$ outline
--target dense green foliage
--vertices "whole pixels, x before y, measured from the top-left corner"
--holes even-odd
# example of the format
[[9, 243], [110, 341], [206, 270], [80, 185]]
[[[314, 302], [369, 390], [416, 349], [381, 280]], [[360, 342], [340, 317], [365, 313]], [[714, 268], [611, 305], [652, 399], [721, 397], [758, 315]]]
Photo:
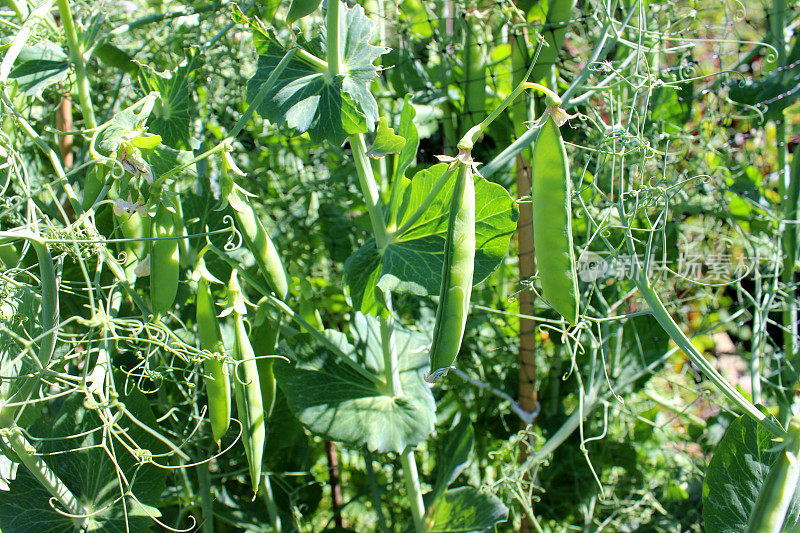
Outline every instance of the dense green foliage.
[[540, 0], [188, 1], [172, 0], [2, 0], [0, 9], [0, 531], [375, 531], [386, 532], [573, 531], [792, 531], [800, 529], [797, 456], [800, 364], [797, 281], [800, 198], [800, 39], [797, 1]]

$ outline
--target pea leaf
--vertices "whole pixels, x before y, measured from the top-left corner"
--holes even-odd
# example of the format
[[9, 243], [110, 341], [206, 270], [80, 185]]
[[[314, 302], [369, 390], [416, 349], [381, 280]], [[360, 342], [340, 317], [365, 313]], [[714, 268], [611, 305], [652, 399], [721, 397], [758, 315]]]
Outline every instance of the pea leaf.
[[[399, 452], [424, 440], [433, 430], [435, 422], [435, 404], [429, 388], [422, 379], [428, 365], [425, 337], [395, 325], [395, 341], [397, 346], [402, 393], [394, 396], [385, 388], [355, 371], [325, 348], [307, 357], [296, 357], [296, 363], [274, 362], [275, 374], [293, 412], [304, 425], [315, 434], [356, 447], [365, 445], [371, 450], [379, 452]], [[377, 318], [357, 313], [351, 328], [354, 344], [350, 344], [340, 332], [332, 331], [325, 332], [357, 365], [379, 375], [383, 368], [380, 328]]]
[[405, 144], [406, 140], [402, 137], [396, 134], [388, 124], [386, 119], [382, 117], [380, 120], [373, 144], [369, 150], [368, 155], [374, 158], [382, 158], [389, 154], [396, 154], [400, 152]]
[[[381, 307], [379, 289], [423, 295], [438, 295], [440, 287], [447, 227], [449, 202], [455, 182], [454, 174], [419, 219], [400, 235], [394, 235], [381, 256], [374, 241], [370, 239], [345, 262], [345, 279], [355, 308], [365, 313], [377, 314]], [[506, 254], [511, 237], [516, 228], [518, 209], [508, 193], [502, 186], [489, 182], [480, 176], [475, 176], [476, 212], [476, 245], [474, 285], [481, 283], [499, 266]], [[396, 180], [389, 207], [389, 228], [400, 228], [412, 217], [447, 169], [447, 164], [438, 164], [417, 173], [412, 180], [403, 177]]]
[[[771, 435], [748, 416], [742, 415], [729, 425], [709, 464], [703, 484], [703, 514], [704, 530], [710, 533], [744, 533], [748, 528], [748, 522], [761, 488], [770, 468], [778, 457], [778, 453], [770, 450], [776, 446]], [[796, 493], [786, 518], [785, 526], [798, 523], [798, 514], [800, 510], [800, 495]]]
[[110, 125], [101, 133], [98, 145], [100, 149], [111, 153], [116, 152], [121, 145], [128, 143], [145, 132], [147, 121], [159, 96], [158, 92], [151, 92], [143, 99], [131, 106], [117, 113], [113, 118]]
[[[149, 531], [153, 523], [147, 512], [155, 516], [161, 515], [153, 506], [161, 504], [161, 494], [166, 484], [166, 471], [151, 464], [141, 464], [122, 446], [115, 442], [113, 461], [106, 449], [109, 445], [101, 428], [103, 424], [94, 411], [85, 409], [82, 395], [70, 395], [54, 416], [41, 419], [30, 429], [33, 442], [46, 461], [89, 512], [100, 511], [91, 517], [88, 529], [95, 531], [126, 532], [126, 522], [131, 531]], [[25, 468], [19, 467], [16, 478], [10, 484], [10, 492], [0, 492], [0, 527], [4, 532], [51, 531], [55, 533], [75, 530], [70, 518], [56, 512], [49, 504], [50, 495]], [[165, 452], [165, 445], [123, 416], [119, 422], [127, 437], [154, 454]], [[141, 421], [152, 427], [158, 427], [146, 397], [142, 393], [135, 390], [130, 394], [121, 398], [127, 409]], [[141, 503], [126, 497], [127, 511], [119, 500], [121, 493], [115, 463], [131, 485], [128, 487]]]
[[45, 88], [63, 81], [68, 75], [70, 63], [64, 50], [57, 44], [47, 41], [42, 41], [33, 45], [23, 47], [17, 59], [17, 65], [9, 74], [9, 78], [16, 80], [21, 91], [28, 96], [39, 96]]
[[[414, 107], [411, 103], [411, 95], [407, 95], [405, 99], [403, 108], [401, 114], [398, 135], [404, 138], [405, 142], [396, 159], [395, 170], [392, 183], [396, 183], [400, 178], [405, 176], [405, 172], [414, 161], [418, 150], [420, 137], [414, 122], [416, 111]], [[400, 187], [394, 188], [400, 193]]]
[[[340, 28], [341, 74], [330, 78], [322, 61], [298, 54], [289, 63], [257, 108], [259, 115], [277, 124], [285, 124], [299, 134], [308, 132], [313, 142], [318, 143], [327, 140], [336, 145], [342, 144], [348, 135], [372, 131], [378, 118], [377, 104], [368, 87], [377, 74], [377, 69], [373, 63], [386, 49], [369, 44], [373, 31], [373, 23], [365, 16], [363, 8], [357, 5], [351, 8], [340, 4]], [[285, 50], [271, 34], [257, 29], [259, 54], [257, 71], [248, 82], [247, 101], [251, 104], [272, 72], [285, 54]]]
[[454, 481], [467, 465], [474, 446], [474, 431], [468, 417], [462, 417], [460, 421], [452, 428], [446, 432], [442, 439], [440, 451], [438, 458], [436, 482], [433, 489], [431, 498], [435, 502], [447, 488]]
[[428, 530], [434, 533], [480, 533], [507, 519], [508, 515], [508, 509], [496, 496], [473, 487], [460, 487], [446, 492], [432, 510], [432, 527]]
[[151, 122], [149, 126], [150, 131], [161, 136], [165, 144], [176, 149], [188, 149], [191, 137], [190, 126], [191, 115], [196, 111], [189, 92], [188, 75], [202, 65], [202, 60], [196, 51], [191, 51], [189, 57], [173, 70], [159, 72], [148, 65], [139, 64], [139, 83], [146, 92], [156, 91], [162, 96], [155, 107], [155, 117]]

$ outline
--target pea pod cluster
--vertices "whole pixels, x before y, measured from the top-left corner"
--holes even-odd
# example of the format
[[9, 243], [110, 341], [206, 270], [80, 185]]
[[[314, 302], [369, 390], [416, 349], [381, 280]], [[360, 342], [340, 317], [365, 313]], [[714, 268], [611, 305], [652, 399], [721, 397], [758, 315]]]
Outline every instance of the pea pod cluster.
[[[208, 400], [209, 418], [214, 439], [218, 444], [229, 428], [231, 406], [230, 383], [229, 376], [222, 359], [218, 357], [206, 358], [203, 363]], [[210, 289], [208, 276], [204, 263], [201, 257], [195, 270], [198, 276], [197, 286], [196, 313], [197, 336], [202, 349], [221, 355], [224, 351], [221, 339], [219, 322], [217, 318], [214, 300]]]
[[800, 480], [800, 416], [795, 416], [791, 421], [785, 436], [783, 445], [778, 458], [771, 468], [759, 493], [758, 499], [751, 514], [747, 533], [778, 533], [783, 531], [784, 522], [790, 507]]
[[231, 314], [234, 321], [234, 335], [233, 356], [236, 362], [236, 373], [234, 377], [234, 387], [238, 416], [242, 426], [242, 439], [248, 462], [251, 481], [255, 493], [258, 493], [265, 439], [265, 416], [258, 367], [254, 351], [250, 342], [244, 319], [246, 309], [236, 270], [233, 270], [228, 286], [228, 311], [224, 314]]
[[533, 149], [532, 175], [533, 228], [536, 259], [543, 296], [552, 307], [573, 326], [578, 320], [579, 295], [576, 276], [571, 223], [571, 184], [567, 154], [560, 131], [553, 117], [551, 113], [540, 130]]
[[448, 223], [444, 253], [442, 277], [430, 356], [430, 373], [424, 377], [429, 382], [435, 382], [448, 372], [456, 358], [462, 342], [468, 314], [472, 288], [476, 244], [475, 231], [475, 194], [472, 170], [472, 161], [468, 151], [463, 150], [453, 164], [457, 165], [456, 180], [449, 208]]
[[150, 286], [151, 306], [154, 315], [158, 316], [163, 314], [171, 308], [176, 298], [179, 281], [180, 267], [180, 252], [177, 227], [175, 219], [176, 211], [169, 199], [162, 198], [152, 221], [151, 232], [152, 237], [159, 240], [152, 241], [150, 247]]

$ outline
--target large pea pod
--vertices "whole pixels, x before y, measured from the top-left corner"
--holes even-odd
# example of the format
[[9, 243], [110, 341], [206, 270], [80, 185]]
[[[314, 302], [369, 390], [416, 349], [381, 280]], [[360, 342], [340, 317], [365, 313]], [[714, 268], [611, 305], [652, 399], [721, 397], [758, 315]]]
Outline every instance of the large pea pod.
[[471, 164], [460, 161], [454, 164], [459, 165], [450, 205], [441, 283], [432, 344], [430, 352], [430, 373], [424, 377], [429, 382], [435, 382], [448, 372], [456, 358], [464, 335], [472, 288], [476, 242], [475, 233], [475, 195]]
[[237, 362], [234, 386], [238, 414], [242, 427], [242, 440], [249, 465], [250, 477], [254, 492], [258, 493], [265, 439], [265, 417], [257, 363], [244, 321], [246, 309], [235, 269], [228, 284], [229, 302], [234, 320], [234, 358]]
[[543, 296], [553, 308], [573, 325], [577, 322], [579, 297], [572, 240], [570, 195], [571, 185], [567, 155], [560, 131], [552, 116], [548, 116], [538, 135], [533, 151], [532, 172], [533, 229], [536, 259]]
[[217, 355], [221, 355], [223, 351], [219, 324], [216, 314], [216, 310], [208, 279], [202, 274], [206, 269], [201, 258], [196, 271], [200, 273], [198, 280], [196, 308], [197, 335], [201, 348], [215, 353], [215, 357], [204, 360], [203, 365], [208, 399], [209, 417], [215, 442], [219, 443], [228, 429], [230, 422], [231, 401], [229, 376], [224, 363]]
[[170, 309], [176, 298], [179, 280], [180, 260], [180, 255], [175, 222], [175, 212], [168, 199], [162, 199], [152, 222], [152, 237], [162, 239], [152, 241], [150, 251], [150, 283], [151, 303], [153, 314], [157, 316], [163, 314]]
[[288, 283], [286, 274], [279, 255], [265, 228], [248, 201], [241, 198], [237, 190], [235, 186], [228, 195], [228, 201], [234, 211], [236, 219], [246, 246], [254, 256], [259, 269], [271, 287], [281, 299], [285, 298], [288, 292]]
[[796, 416], [790, 422], [779, 457], [772, 466], [759, 493], [759, 497], [752, 511], [747, 533], [778, 533], [782, 531], [785, 519], [791, 504], [800, 479], [800, 423], [800, 417]]
[[262, 298], [258, 304], [258, 310], [251, 331], [251, 341], [257, 360], [257, 365], [260, 382], [262, 401], [265, 418], [269, 419], [274, 405], [276, 386], [273, 368], [274, 359], [265, 356], [275, 355], [275, 351], [280, 327], [280, 316], [271, 309], [266, 298]]

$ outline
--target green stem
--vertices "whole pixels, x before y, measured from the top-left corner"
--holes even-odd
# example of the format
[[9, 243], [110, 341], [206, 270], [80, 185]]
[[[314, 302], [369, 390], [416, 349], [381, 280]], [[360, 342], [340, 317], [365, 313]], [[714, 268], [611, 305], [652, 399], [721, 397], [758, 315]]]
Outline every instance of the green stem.
[[425, 518], [425, 508], [414, 453], [412, 449], [408, 449], [401, 454], [401, 461], [408, 499], [411, 506], [412, 517], [416, 533], [426, 533]]
[[3, 0], [3, 3], [13, 10], [20, 22], [24, 22], [27, 16], [27, 7], [24, 3], [22, 4], [16, 0]]
[[9, 445], [19, 459], [44, 488], [58, 501], [62, 504], [68, 514], [75, 515], [72, 520], [78, 529], [85, 527], [84, 510], [74, 495], [58, 476], [39, 455], [34, 455], [33, 448], [20, 433], [17, 428], [5, 431], [5, 437]]
[[269, 473], [265, 473], [262, 477], [261, 485], [263, 496], [269, 516], [270, 524], [276, 533], [281, 533], [282, 529], [281, 522], [277, 506], [275, 502], [269, 478]]
[[402, 387], [398, 367], [398, 363], [393, 324], [392, 319], [382, 315], [380, 318], [380, 327], [382, 347], [384, 362], [384, 368], [387, 369], [385, 379], [391, 395], [396, 396], [402, 394]]
[[365, 200], [378, 250], [382, 251], [388, 243], [389, 237], [380, 201], [380, 195], [370, 162], [367, 155], [363, 134], [349, 136], [350, 144], [353, 154], [359, 180], [360, 187]]
[[79, 101], [82, 111], [86, 127], [90, 129], [96, 128], [97, 124], [91, 100], [89, 83], [86, 74], [86, 68], [84, 54], [81, 44], [79, 43], [75, 26], [68, 0], [57, 0], [62, 23], [68, 44], [70, 60], [75, 65], [77, 87], [78, 89]]
[[203, 522], [203, 533], [215, 533], [214, 522], [213, 505], [210, 481], [209, 467], [208, 463], [204, 463], [197, 466], [198, 470], [198, 479], [200, 488], [201, 506]]
[[642, 296], [649, 306], [651, 313], [670, 337], [693, 363], [702, 371], [705, 376], [721, 390], [726, 396], [771, 433], [777, 436], [783, 435], [783, 431], [778, 424], [774, 422], [761, 412], [721, 375], [704, 357], [675, 322], [656, 293], [645, 278], [638, 275], [634, 280]]
[[327, 46], [327, 54], [328, 72], [331, 79], [340, 74], [340, 57], [339, 34], [339, 0], [331, 0], [327, 2], [326, 26], [327, 36], [326, 42]]
[[365, 445], [363, 448], [363, 453], [365, 461], [366, 472], [369, 480], [373, 503], [374, 508], [377, 515], [378, 523], [381, 533], [389, 533], [382, 507], [380, 490], [377, 481], [373, 466], [373, 457]]
[[286, 52], [284, 56], [271, 73], [249, 105], [244, 114], [240, 117], [227, 137], [230, 140], [235, 139], [239, 133], [250, 119], [274, 85], [277, 80], [299, 49], [295, 47]]

